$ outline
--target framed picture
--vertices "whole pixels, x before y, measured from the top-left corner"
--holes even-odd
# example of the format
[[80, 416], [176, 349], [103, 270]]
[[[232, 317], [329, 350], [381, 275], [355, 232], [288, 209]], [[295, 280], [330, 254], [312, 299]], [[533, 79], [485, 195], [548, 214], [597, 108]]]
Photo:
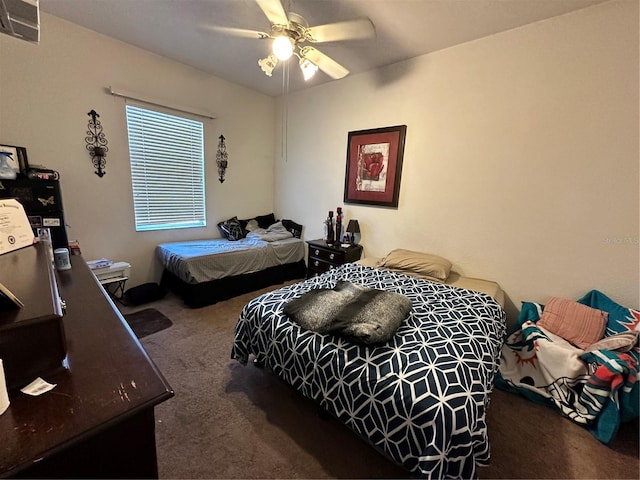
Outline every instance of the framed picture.
[[362, 204], [397, 208], [398, 204], [406, 131], [406, 125], [348, 132], [348, 139], [344, 199], [344, 203]]
[[19, 176], [21, 174], [27, 176], [28, 167], [28, 163], [26, 150], [24, 147], [20, 147], [7, 145], [0, 145], [0, 152], [5, 152], [10, 154], [7, 158], [8, 163]]

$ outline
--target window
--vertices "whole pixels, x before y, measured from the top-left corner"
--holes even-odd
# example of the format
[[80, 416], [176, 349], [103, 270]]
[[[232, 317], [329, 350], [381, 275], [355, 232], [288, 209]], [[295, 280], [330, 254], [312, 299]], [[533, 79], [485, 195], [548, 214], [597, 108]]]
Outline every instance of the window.
[[202, 122], [128, 105], [126, 109], [136, 230], [143, 231], [206, 226], [204, 180], [204, 128]]

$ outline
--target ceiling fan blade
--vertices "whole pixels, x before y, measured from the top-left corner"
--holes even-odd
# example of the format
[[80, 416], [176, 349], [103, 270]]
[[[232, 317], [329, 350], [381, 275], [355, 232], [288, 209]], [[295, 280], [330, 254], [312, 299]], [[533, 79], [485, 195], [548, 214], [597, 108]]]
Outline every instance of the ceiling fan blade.
[[307, 58], [333, 79], [339, 79], [344, 77], [349, 74], [349, 70], [348, 70], [337, 62], [325, 54], [312, 47], [307, 46], [301, 49], [302, 55]]
[[286, 25], [289, 23], [288, 17], [280, 0], [256, 0], [258, 5], [269, 20], [271, 24]]
[[236, 37], [256, 39], [262, 39], [270, 37], [267, 33], [255, 30], [239, 28], [219, 26], [209, 25], [202, 25], [198, 27], [201, 30], [228, 35]]
[[315, 42], [329, 42], [360, 39], [366, 39], [375, 37], [375, 28], [372, 22], [367, 18], [362, 18], [311, 27], [306, 31], [311, 36], [310, 41]]

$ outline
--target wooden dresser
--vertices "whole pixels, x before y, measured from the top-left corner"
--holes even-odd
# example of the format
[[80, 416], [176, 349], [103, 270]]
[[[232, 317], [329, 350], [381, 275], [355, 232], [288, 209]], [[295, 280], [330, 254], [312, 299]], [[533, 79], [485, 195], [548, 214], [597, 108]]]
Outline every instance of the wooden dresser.
[[[173, 391], [80, 256], [71, 256], [71, 270], [55, 272], [60, 295], [67, 305], [63, 320], [67, 351], [62, 369], [42, 377], [47, 381], [58, 385], [53, 390], [37, 397], [31, 397], [14, 388], [9, 392], [11, 403], [6, 412], [0, 416], [0, 477], [43, 478], [157, 478], [154, 406], [174, 396]], [[39, 301], [34, 298], [20, 298], [25, 303]], [[20, 270], [11, 275], [20, 275]]]
[[343, 264], [357, 261], [361, 258], [363, 247], [360, 245], [353, 245], [345, 248], [337, 244], [329, 246], [323, 239], [308, 241], [307, 279], [308, 278], [318, 275]]

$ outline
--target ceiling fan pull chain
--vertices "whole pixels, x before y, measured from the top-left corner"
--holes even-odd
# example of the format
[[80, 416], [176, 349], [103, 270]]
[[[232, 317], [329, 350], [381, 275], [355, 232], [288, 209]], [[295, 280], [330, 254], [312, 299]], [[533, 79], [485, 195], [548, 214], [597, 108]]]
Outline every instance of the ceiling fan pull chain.
[[281, 132], [281, 156], [286, 163], [288, 159], [287, 137], [288, 133], [288, 102], [289, 80], [289, 64], [284, 62], [282, 73], [283, 71], [282, 84], [283, 94], [282, 109]]

